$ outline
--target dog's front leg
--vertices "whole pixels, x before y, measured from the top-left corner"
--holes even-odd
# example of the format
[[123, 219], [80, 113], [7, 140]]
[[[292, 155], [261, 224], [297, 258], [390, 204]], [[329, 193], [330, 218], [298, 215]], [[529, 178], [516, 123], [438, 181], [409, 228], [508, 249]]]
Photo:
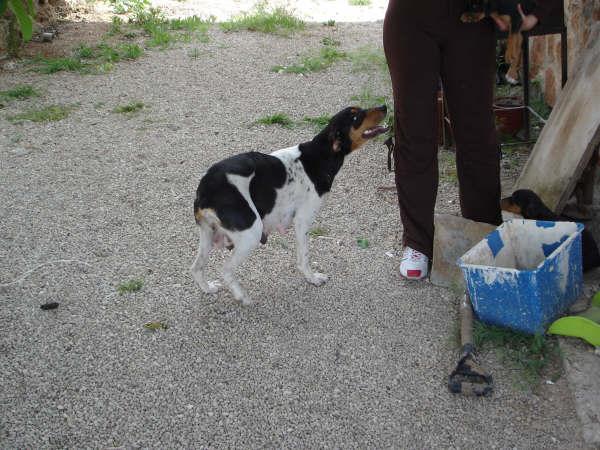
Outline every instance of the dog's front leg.
[[317, 286], [324, 284], [328, 279], [327, 275], [317, 272], [313, 272], [310, 267], [309, 259], [308, 240], [308, 234], [309, 228], [314, 218], [315, 212], [312, 208], [306, 208], [299, 210], [294, 219], [294, 223], [297, 247], [297, 266], [308, 282]]

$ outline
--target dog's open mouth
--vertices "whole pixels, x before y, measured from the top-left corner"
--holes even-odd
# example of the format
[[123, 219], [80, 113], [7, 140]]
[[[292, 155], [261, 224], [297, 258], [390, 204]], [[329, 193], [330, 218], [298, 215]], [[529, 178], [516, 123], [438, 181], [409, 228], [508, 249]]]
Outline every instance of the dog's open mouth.
[[389, 131], [389, 127], [379, 126], [374, 126], [376, 127], [369, 128], [362, 133], [362, 137], [366, 139], [370, 139], [378, 136]]

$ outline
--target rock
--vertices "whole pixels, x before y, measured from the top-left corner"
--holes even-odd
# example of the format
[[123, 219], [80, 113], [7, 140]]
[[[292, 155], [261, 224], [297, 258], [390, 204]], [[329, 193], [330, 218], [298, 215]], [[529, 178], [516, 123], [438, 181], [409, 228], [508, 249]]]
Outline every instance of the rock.
[[17, 147], [11, 152], [17, 156], [25, 156], [29, 154], [30, 152], [26, 149], [21, 147]]
[[581, 422], [583, 437], [587, 444], [593, 447], [600, 445], [600, 377], [594, 376], [600, 372], [600, 360], [593, 352], [589, 351], [590, 346], [574, 339], [560, 337], [559, 341], [565, 367], [565, 373], [575, 400], [575, 408]]
[[432, 270], [430, 280], [433, 284], [444, 287], [464, 287], [464, 281], [462, 272], [456, 263], [459, 258], [496, 227], [490, 224], [477, 222], [460, 217], [446, 214], [436, 214], [434, 219], [435, 227]]

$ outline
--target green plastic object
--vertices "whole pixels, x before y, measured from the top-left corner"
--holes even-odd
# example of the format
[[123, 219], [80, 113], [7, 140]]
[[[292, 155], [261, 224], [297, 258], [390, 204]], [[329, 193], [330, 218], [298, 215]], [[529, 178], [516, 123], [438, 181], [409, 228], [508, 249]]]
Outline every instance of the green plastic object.
[[578, 315], [565, 317], [557, 320], [548, 328], [548, 333], [566, 336], [578, 337], [584, 340], [593, 346], [600, 347], [600, 291], [592, 298], [591, 305], [586, 311]]

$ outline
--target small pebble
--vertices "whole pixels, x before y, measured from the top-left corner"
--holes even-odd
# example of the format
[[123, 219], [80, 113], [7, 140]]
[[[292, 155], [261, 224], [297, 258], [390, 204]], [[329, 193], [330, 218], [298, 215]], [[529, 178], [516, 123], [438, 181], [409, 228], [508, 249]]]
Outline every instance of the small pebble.
[[60, 303], [54, 302], [50, 302], [48, 303], [43, 304], [39, 307], [43, 310], [52, 310], [58, 308], [59, 304]]

